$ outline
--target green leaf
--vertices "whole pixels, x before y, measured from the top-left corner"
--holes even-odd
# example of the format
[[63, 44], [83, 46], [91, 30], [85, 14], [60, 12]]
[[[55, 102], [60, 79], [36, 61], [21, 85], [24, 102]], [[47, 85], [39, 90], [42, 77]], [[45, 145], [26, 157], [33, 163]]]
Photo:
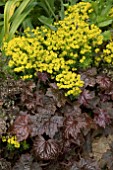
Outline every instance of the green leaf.
[[[0, 29], [0, 33], [1, 31], [0, 38], [0, 47], [2, 44], [2, 42], [5, 35], [6, 40], [9, 41], [13, 36], [17, 30], [18, 28], [22, 23], [23, 22], [24, 27], [25, 25], [24, 19], [25, 21], [25, 19], [29, 14], [36, 4], [37, 3], [36, 0], [8, 0], [5, 4], [4, 13], [4, 24], [3, 26], [1, 21], [0, 26], [1, 26]], [[29, 26], [32, 27], [31, 24], [30, 20], [26, 20], [29, 22], [25, 24]], [[3, 16], [1, 13], [0, 18], [2, 18]], [[20, 3], [19, 6], [18, 5], [17, 7], [18, 3]], [[1, 28], [2, 27], [4, 28]]]
[[105, 21], [106, 19], [104, 15], [104, 17], [100, 15], [99, 14], [96, 18], [96, 22], [97, 24]]
[[100, 9], [99, 11], [98, 4], [99, 6], [98, 2], [92, 2], [91, 5], [92, 3], [92, 8], [93, 8], [96, 15], [99, 15], [100, 13]]
[[38, 5], [42, 7], [46, 12], [49, 17], [53, 16], [56, 20], [57, 19], [55, 14], [54, 11], [55, 11], [54, 4], [54, 0], [40, 0], [42, 1], [38, 2]]
[[4, 6], [6, 4], [4, 2], [0, 2], [0, 6]]
[[24, 29], [25, 30], [28, 26], [31, 30], [32, 29], [34, 28], [31, 21], [31, 18], [27, 18], [23, 21], [22, 25]]
[[62, 20], [63, 20], [65, 16], [64, 11], [64, 5], [62, 0], [60, 0], [61, 4], [61, 10], [59, 11], [59, 15], [61, 19]]
[[0, 14], [0, 19], [4, 18], [4, 14]]
[[2, 21], [0, 21], [0, 26], [3, 26], [4, 22]]
[[102, 34], [104, 41], [110, 40], [111, 34], [110, 30], [106, 31], [105, 30]]
[[108, 15], [110, 10], [112, 6], [112, 4], [108, 4], [110, 5], [105, 6], [101, 12], [101, 16], [103, 16], [103, 17]]
[[3, 27], [0, 33], [0, 48], [2, 45], [4, 34], [4, 30]]
[[44, 16], [41, 16], [38, 18], [40, 22], [41, 22], [45, 25], [51, 29], [55, 31], [57, 30], [57, 28], [51, 25], [53, 21], [51, 18], [48, 18]]
[[42, 8], [44, 9], [48, 16], [49, 17], [50, 16], [50, 12], [47, 7], [46, 4], [44, 4], [41, 2], [36, 3]]
[[33, 6], [35, 5], [31, 4], [30, 4], [23, 13], [16, 18], [13, 22], [11, 26], [11, 28], [9, 33], [8, 42], [11, 38], [12, 39], [13, 36], [20, 25], [26, 17], [31, 11]]
[[12, 22], [17, 19], [20, 14], [22, 14], [22, 13], [26, 8], [30, 1], [33, 2], [33, 0], [24, 0], [17, 9], [14, 14], [12, 18], [11, 19]]
[[112, 19], [98, 23], [99, 28], [100, 27], [104, 27], [110, 25], [112, 23], [113, 19]]
[[9, 21], [11, 17], [12, 16], [14, 11], [16, 7], [16, 2], [18, 1], [14, 0], [16, 1], [7, 1], [6, 5], [5, 3], [4, 16], [4, 33], [7, 34], [9, 33], [10, 24]]
[[76, 4], [78, 0], [70, 0], [70, 5], [72, 5]]

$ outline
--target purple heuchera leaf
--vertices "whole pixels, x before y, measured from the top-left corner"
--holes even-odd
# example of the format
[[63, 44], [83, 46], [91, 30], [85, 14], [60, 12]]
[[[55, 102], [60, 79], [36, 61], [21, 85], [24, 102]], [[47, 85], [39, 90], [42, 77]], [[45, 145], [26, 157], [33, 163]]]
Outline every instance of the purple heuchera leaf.
[[84, 129], [85, 135], [92, 129], [97, 129], [97, 126], [93, 119], [86, 113], [83, 114], [85, 118], [85, 120], [87, 124], [86, 128]]
[[87, 75], [94, 77], [97, 73], [97, 69], [98, 68], [95, 67], [91, 68], [86, 71]]
[[99, 167], [98, 162], [90, 158], [87, 159], [81, 158], [79, 162], [74, 162], [70, 169], [68, 170], [101, 170]]
[[95, 97], [95, 95], [94, 91], [91, 91], [84, 89], [80, 96], [79, 95], [79, 99], [78, 100], [80, 104], [87, 105], [88, 104], [88, 100], [89, 101]]
[[20, 115], [22, 116], [18, 116], [15, 121], [12, 128], [11, 132], [17, 136], [17, 140], [20, 141], [26, 140], [28, 137], [30, 133], [30, 130], [28, 122], [29, 122], [29, 118], [28, 115]]
[[112, 83], [110, 88], [105, 90], [105, 94], [109, 96], [109, 100], [111, 98], [112, 101], [113, 99], [113, 83]]
[[54, 89], [58, 90], [58, 87], [56, 83], [55, 82], [53, 83], [49, 83], [49, 86]]
[[100, 76], [102, 75], [98, 76], [97, 75], [96, 81], [99, 85], [101, 88], [106, 89], [110, 88], [112, 83], [110, 79], [110, 78], [105, 75]]
[[90, 69], [89, 69], [86, 71], [80, 73], [81, 77], [81, 79], [85, 82], [84, 87], [85, 87], [89, 86], [94, 87], [96, 83], [96, 81], [95, 77], [97, 73], [97, 71], [95, 67], [94, 67]]
[[106, 102], [110, 100], [110, 95], [106, 94], [102, 92], [103, 93], [98, 94], [98, 95], [100, 98], [101, 102], [105, 103]]
[[62, 109], [60, 110], [63, 115], [67, 117], [68, 116], [77, 116], [81, 115], [81, 112], [80, 103], [77, 102], [79, 101], [76, 101], [74, 102], [70, 104], [71, 103], [66, 103], [64, 107], [60, 108]]
[[64, 118], [62, 116], [56, 116], [58, 115], [53, 116], [51, 118], [47, 117], [46, 116], [46, 120], [43, 116], [42, 119], [42, 121], [40, 117], [32, 116], [30, 116], [31, 121], [30, 124], [31, 132], [30, 134], [32, 137], [38, 135], [43, 135], [44, 133], [49, 136], [49, 137], [53, 139], [55, 135], [59, 130], [59, 128], [63, 127], [63, 122]]
[[87, 76], [88, 75], [82, 75], [81, 78], [81, 80], [83, 80], [85, 84], [85, 87], [89, 86], [94, 87], [96, 83], [95, 78]]
[[39, 131], [39, 134], [44, 134], [44, 133], [50, 137], [51, 138], [53, 138], [56, 133], [57, 131], [58, 133], [59, 128], [63, 126], [63, 117], [61, 116], [53, 116], [50, 120], [46, 121], [42, 126]]
[[45, 84], [48, 80], [49, 76], [49, 74], [45, 72], [39, 72], [37, 73], [39, 81], [41, 81]]
[[34, 161], [32, 155], [28, 153], [24, 154], [22, 154], [19, 159], [16, 163], [12, 169], [13, 170], [26, 170], [24, 169], [29, 170], [42, 170], [42, 169], [39, 164], [39, 163]]
[[38, 158], [44, 160], [49, 160], [57, 158], [57, 157], [59, 154], [59, 147], [57, 143], [56, 144], [55, 140], [52, 139], [46, 140], [41, 136], [39, 136], [35, 139], [33, 147], [35, 154], [37, 157]]
[[56, 104], [58, 107], [64, 106], [67, 100], [66, 97], [65, 97], [63, 92], [57, 89], [55, 89], [51, 87], [52, 88], [48, 88], [46, 94], [46, 96], [50, 96], [49, 97], [53, 98], [53, 100]]
[[106, 125], [110, 124], [110, 117], [105, 110], [99, 108], [98, 110], [94, 115], [94, 119], [95, 123], [99, 125], [101, 127], [105, 128], [106, 126]]
[[32, 111], [30, 112], [35, 113], [38, 106], [43, 106], [42, 99], [43, 101], [43, 95], [44, 97], [43, 93], [39, 92], [41, 91], [30, 92], [28, 88], [27, 92], [26, 89], [25, 90], [21, 95], [21, 104], [22, 106], [27, 108], [27, 110]]
[[64, 124], [64, 138], [68, 140], [71, 138], [74, 138], [72, 139], [76, 140], [79, 133], [81, 133], [81, 129], [85, 128], [87, 125], [86, 120], [81, 117], [74, 118], [73, 116], [69, 116], [65, 119]]

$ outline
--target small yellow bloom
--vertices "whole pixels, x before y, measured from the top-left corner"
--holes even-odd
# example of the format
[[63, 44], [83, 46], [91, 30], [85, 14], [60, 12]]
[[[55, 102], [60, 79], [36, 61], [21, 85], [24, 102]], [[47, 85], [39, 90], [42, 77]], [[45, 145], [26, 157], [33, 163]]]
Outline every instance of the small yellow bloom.
[[6, 142], [6, 137], [4, 136], [2, 136], [2, 142]]
[[101, 50], [98, 48], [96, 48], [95, 51], [97, 53]]
[[16, 147], [14, 148], [19, 148], [20, 147], [20, 143], [16, 141], [14, 145]]
[[11, 144], [11, 138], [8, 138], [7, 142], [10, 144]]

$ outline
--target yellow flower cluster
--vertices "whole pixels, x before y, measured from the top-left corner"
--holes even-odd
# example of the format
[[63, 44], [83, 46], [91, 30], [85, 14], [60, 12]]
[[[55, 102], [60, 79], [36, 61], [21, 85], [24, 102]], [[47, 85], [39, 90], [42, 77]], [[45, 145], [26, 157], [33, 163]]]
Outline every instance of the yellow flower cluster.
[[60, 89], [68, 89], [68, 90], [65, 94], [65, 96], [69, 96], [70, 95], [76, 96], [81, 93], [81, 91], [80, 87], [83, 87], [84, 83], [85, 82], [81, 81], [80, 76], [79, 74], [73, 73], [70, 71], [62, 71], [62, 73], [57, 75], [56, 78], [57, 83], [58, 81], [57, 85], [59, 88]]
[[75, 5], [71, 6], [69, 6], [69, 8], [65, 11], [65, 15], [68, 16], [69, 16], [71, 12], [71, 15], [73, 12], [74, 17], [76, 17], [80, 19], [85, 21], [85, 19], [86, 21], [89, 17], [88, 13], [89, 14], [93, 11], [91, 3], [87, 2], [80, 2]]
[[106, 49], [103, 50], [103, 54], [102, 55], [103, 61], [107, 62], [109, 64], [113, 64], [113, 42], [110, 42], [110, 43], [106, 45]]
[[57, 31], [50, 30], [44, 27], [38, 27], [33, 30], [27, 29], [24, 36], [14, 38], [8, 43], [4, 43], [4, 47], [6, 55], [10, 57], [9, 65], [21, 78], [26, 79], [30, 79], [35, 76], [37, 71], [41, 71], [41, 72], [45, 71], [51, 74], [51, 78], [55, 79], [59, 88], [67, 90], [66, 95], [72, 95], [70, 94], [76, 95], [81, 92], [80, 88], [83, 86], [83, 82], [80, 79], [80, 75], [77, 74], [77, 70], [80, 68], [86, 68], [93, 65], [96, 60], [95, 57], [99, 50], [99, 46], [103, 43], [103, 38], [101, 34], [101, 30], [96, 26], [94, 24], [90, 25], [87, 23], [88, 15], [92, 10], [90, 3], [80, 2], [73, 6], [70, 6], [65, 13], [66, 17], [61, 21], [53, 24], [57, 27]]
[[20, 144], [17, 140], [16, 136], [8, 137], [10, 136], [2, 136], [2, 142], [7, 142], [7, 143], [12, 145], [16, 148], [19, 148], [20, 146]]
[[92, 24], [90, 27], [89, 24], [76, 18], [75, 17], [75, 21], [73, 18], [73, 14], [69, 14], [72, 15], [72, 18], [64, 19], [64, 21], [60, 21], [61, 27], [59, 27], [55, 35], [52, 35], [52, 40], [55, 41], [56, 39], [56, 44], [54, 44], [55, 47], [57, 51], [59, 50], [60, 52], [59, 57], [61, 57], [65, 58], [65, 61], [68, 57], [68, 59], [72, 59], [76, 66], [81, 66], [79, 67], [83, 68], [86, 66], [86, 63], [89, 59], [90, 57], [90, 63], [87, 65], [89, 66], [92, 64], [95, 59], [95, 55], [94, 54], [96, 49], [102, 44], [103, 40], [103, 38], [101, 34], [101, 30], [96, 26]]

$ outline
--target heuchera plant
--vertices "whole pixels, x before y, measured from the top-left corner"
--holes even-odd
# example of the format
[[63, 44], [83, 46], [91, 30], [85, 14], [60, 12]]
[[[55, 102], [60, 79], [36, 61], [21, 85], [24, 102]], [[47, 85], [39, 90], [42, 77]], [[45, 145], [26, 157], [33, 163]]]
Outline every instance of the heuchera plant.
[[[13, 110], [17, 110], [18, 107], [18, 115], [10, 129], [10, 133], [17, 136], [17, 140], [21, 142], [30, 138], [33, 138], [33, 149], [35, 156], [39, 159], [49, 160], [50, 159], [54, 159], [65, 152], [66, 147], [68, 147], [72, 144], [76, 145], [80, 145], [84, 143], [84, 134], [86, 135], [91, 129], [95, 129], [99, 126], [104, 128], [111, 123], [113, 117], [112, 114], [113, 110], [112, 97], [112, 93], [109, 93], [109, 89], [111, 90], [113, 86], [113, 82], [111, 81], [109, 77], [102, 73], [98, 76], [96, 68], [91, 68], [85, 72], [81, 72], [82, 78], [86, 83], [82, 92], [78, 98], [70, 103], [70, 100], [65, 98], [62, 91], [57, 89], [57, 86], [48, 82], [46, 83], [46, 87], [45, 92], [41, 90], [42, 87], [38, 85], [38, 79], [36, 84], [32, 81], [24, 82], [21, 81], [18, 85], [19, 87], [23, 87], [18, 95], [18, 99], [14, 106], [13, 105]], [[43, 81], [39, 74], [39, 79]], [[42, 77], [44, 76], [42, 73]]]

